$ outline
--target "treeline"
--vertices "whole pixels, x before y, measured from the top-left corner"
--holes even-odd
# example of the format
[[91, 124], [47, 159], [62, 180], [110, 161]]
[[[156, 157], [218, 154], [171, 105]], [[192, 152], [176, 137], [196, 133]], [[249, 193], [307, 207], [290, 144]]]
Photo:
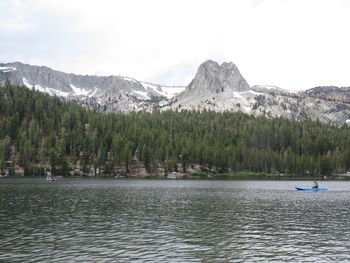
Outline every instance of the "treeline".
[[42, 174], [44, 167], [49, 167], [56, 174], [71, 174], [77, 166], [85, 173], [98, 169], [106, 174], [128, 173], [137, 160], [149, 173], [154, 173], [164, 167], [165, 172], [177, 170], [185, 171], [194, 166], [206, 171], [221, 173], [243, 171], [304, 175], [329, 174], [333, 172], [343, 172], [350, 169], [350, 128], [345, 125], [341, 127], [323, 124], [317, 121], [295, 121], [281, 118], [273, 119], [251, 116], [241, 113], [220, 113], [209, 111], [200, 112], [192, 111], [168, 111], [148, 113], [144, 112], [124, 114], [106, 114], [86, 109], [82, 107], [45, 94], [7, 83], [0, 90], [0, 174], [6, 169], [13, 171], [19, 167], [24, 168], [24, 175]]

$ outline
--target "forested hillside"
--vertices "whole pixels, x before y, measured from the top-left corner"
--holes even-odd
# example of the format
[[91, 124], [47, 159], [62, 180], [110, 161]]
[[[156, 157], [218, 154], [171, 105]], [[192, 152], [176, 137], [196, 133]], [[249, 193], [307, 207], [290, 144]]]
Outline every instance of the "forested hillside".
[[329, 174], [333, 172], [343, 172], [350, 169], [350, 128], [346, 126], [338, 127], [311, 121], [293, 121], [281, 118], [273, 119], [251, 116], [241, 113], [231, 113], [171, 111], [149, 113], [145, 112], [123, 114], [106, 114], [85, 109], [79, 106], [45, 94], [7, 83], [4, 87], [0, 88], [0, 173], [7, 169], [12, 173], [23, 170], [24, 175], [43, 174], [44, 168], [50, 169], [56, 174], [69, 175], [78, 170], [86, 174], [100, 170], [105, 174], [112, 175], [119, 173], [127, 173], [136, 167], [144, 167], [151, 175], [163, 167], [165, 172], [177, 170], [186, 171], [192, 166], [207, 171], [221, 173], [241, 171], [294, 174], [298, 175]]

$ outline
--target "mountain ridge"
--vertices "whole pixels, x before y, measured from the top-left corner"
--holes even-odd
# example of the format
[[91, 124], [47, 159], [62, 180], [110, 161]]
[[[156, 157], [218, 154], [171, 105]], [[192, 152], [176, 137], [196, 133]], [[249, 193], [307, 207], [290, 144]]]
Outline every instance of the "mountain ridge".
[[66, 73], [54, 70], [45, 66], [34, 66], [17, 62], [15, 63], [0, 63], [0, 84], [5, 82], [8, 79], [13, 85], [24, 85], [30, 88], [34, 88], [39, 91], [62, 97], [69, 100], [73, 100], [88, 107], [94, 107], [99, 110], [106, 111], [127, 112], [135, 110], [153, 110], [151, 103], [153, 97], [158, 101], [165, 100], [175, 95], [184, 88], [161, 85], [138, 81], [133, 78], [115, 75], [105, 76], [79, 75], [72, 73]]
[[282, 117], [300, 120], [307, 119], [319, 120], [328, 123], [340, 124], [349, 123], [350, 117], [350, 88], [328, 87], [317, 87], [304, 91], [292, 92], [276, 87], [261, 85], [250, 86], [234, 63], [224, 61], [221, 65], [212, 60], [208, 60], [200, 65], [194, 78], [186, 87], [178, 86], [168, 86], [141, 81], [128, 77], [116, 75], [105, 76], [81, 75], [57, 71], [45, 66], [34, 66], [20, 62], [6, 63], [0, 63], [0, 85], [8, 80], [15, 85], [22, 85], [73, 101], [84, 106], [102, 111], [113, 112], [147, 111], [160, 110], [188, 110], [239, 111], [255, 115], [264, 115], [272, 118]]

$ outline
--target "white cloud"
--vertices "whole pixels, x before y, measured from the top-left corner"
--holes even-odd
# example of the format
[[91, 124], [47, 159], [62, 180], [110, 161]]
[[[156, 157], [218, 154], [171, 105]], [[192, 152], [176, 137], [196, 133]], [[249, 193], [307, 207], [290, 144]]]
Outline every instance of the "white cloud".
[[131, 0], [125, 1], [45, 0], [12, 1], [4, 0], [0, 5], [0, 14], [5, 23], [1, 23], [0, 34], [5, 35], [5, 41], [0, 41], [0, 47], [7, 61], [19, 60], [30, 63], [41, 63], [60, 70], [84, 74], [118, 74], [133, 77], [140, 80], [158, 82], [166, 84], [186, 85], [194, 75], [199, 64], [208, 59], [234, 62], [250, 84], [268, 84], [296, 90], [309, 88], [319, 85], [331, 85], [350, 86], [350, 76], [347, 71], [347, 65], [350, 60], [350, 39], [347, 28], [350, 23], [350, 7], [347, 0], [235, 0], [197, 1]]

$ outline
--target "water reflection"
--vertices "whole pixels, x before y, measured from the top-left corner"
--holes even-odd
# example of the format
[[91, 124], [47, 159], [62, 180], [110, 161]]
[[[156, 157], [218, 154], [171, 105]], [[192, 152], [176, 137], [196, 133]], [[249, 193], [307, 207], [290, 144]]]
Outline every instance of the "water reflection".
[[349, 223], [350, 183], [342, 182], [327, 182], [327, 187], [333, 190], [327, 192], [296, 192], [293, 187], [306, 183], [291, 181], [207, 181], [155, 180], [110, 180], [105, 179], [83, 180], [63, 180], [55, 182], [45, 182], [41, 179], [1, 179], [0, 187], [0, 261], [25, 262], [155, 262], [305, 262], [350, 262], [350, 234]]

